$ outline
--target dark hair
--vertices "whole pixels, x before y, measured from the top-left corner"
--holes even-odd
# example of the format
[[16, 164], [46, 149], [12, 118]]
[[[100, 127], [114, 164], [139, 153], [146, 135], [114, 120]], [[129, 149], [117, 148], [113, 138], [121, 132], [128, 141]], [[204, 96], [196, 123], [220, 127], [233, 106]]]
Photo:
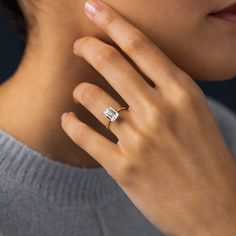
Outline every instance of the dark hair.
[[27, 24], [25, 18], [21, 9], [19, 5], [18, 0], [0, 0], [0, 3], [2, 3], [2, 5], [6, 7], [14, 24], [15, 25], [21, 41], [22, 41], [23, 45], [26, 43], [27, 29]]

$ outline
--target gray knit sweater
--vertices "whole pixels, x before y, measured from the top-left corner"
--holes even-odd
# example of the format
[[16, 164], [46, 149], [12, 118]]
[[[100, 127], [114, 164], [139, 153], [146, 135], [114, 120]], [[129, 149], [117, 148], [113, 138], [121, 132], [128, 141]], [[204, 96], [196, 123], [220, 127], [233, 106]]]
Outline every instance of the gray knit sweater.
[[[4, 131], [0, 129], [0, 236], [108, 236], [158, 236], [163, 234], [147, 221], [138, 209], [134, 206], [114, 180], [109, 176], [105, 170], [101, 168], [93, 169], [86, 169], [73, 167], [51, 160], [24, 144], [19, 140]], [[218, 102], [207, 96], [207, 101], [220, 128], [227, 144], [232, 152], [236, 155], [236, 116], [228, 109]]]

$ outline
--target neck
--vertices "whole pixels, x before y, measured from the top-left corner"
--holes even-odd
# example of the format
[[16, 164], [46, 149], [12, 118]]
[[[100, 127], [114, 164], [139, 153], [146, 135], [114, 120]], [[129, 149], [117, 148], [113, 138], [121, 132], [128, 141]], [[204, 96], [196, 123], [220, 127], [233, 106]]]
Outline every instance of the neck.
[[60, 40], [48, 43], [41, 44], [27, 47], [20, 65], [14, 75], [1, 85], [0, 90], [0, 117], [1, 115], [0, 127], [31, 147], [40, 152], [51, 159], [75, 166], [91, 168], [100, 166], [91, 156], [78, 146], [72, 142], [61, 128], [61, 116], [64, 112], [73, 111], [77, 115], [79, 119], [85, 122], [97, 131], [111, 140], [116, 140], [116, 137], [110, 132], [89, 112], [82, 105], [74, 103], [72, 94], [75, 87], [82, 82], [87, 81], [96, 84], [113, 96], [119, 101], [119, 96], [114, 91], [108, 83], [84, 60], [73, 55], [72, 47], [75, 39], [67, 40], [60, 38]]

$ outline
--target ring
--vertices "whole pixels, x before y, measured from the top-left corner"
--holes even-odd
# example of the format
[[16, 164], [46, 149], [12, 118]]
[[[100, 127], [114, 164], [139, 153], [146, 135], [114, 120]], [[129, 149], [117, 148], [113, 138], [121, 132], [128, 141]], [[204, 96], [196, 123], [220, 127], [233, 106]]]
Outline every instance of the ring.
[[119, 116], [119, 112], [122, 110], [127, 110], [129, 109], [125, 107], [121, 107], [116, 110], [109, 106], [110, 107], [108, 107], [104, 110], [103, 114], [108, 120], [106, 125], [107, 129], [109, 129], [110, 123], [115, 121]]

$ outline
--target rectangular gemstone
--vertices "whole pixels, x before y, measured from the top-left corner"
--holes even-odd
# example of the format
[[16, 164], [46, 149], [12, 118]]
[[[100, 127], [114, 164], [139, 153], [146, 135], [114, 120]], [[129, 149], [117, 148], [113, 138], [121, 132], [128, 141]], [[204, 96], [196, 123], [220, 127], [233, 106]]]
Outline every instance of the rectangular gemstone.
[[115, 121], [119, 115], [120, 114], [113, 109], [114, 108], [109, 107], [104, 111], [104, 115], [111, 121]]

